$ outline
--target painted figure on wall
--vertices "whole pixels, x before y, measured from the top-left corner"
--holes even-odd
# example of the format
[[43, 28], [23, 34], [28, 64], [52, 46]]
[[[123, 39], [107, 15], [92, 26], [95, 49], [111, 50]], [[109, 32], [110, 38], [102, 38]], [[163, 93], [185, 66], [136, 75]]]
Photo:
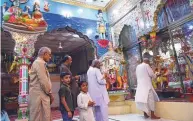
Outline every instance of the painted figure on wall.
[[22, 13], [22, 17], [25, 18], [31, 18], [30, 13], [29, 15], [30, 7], [31, 6], [25, 6], [25, 7]]
[[38, 2], [35, 2], [33, 6], [33, 12], [38, 11], [40, 11], [40, 6]]
[[3, 6], [1, 6], [1, 11], [3, 16], [4, 14], [8, 9], [10, 7], [7, 6], [7, 2], [4, 2]]
[[30, 11], [30, 7], [29, 6], [25, 6], [23, 11], [20, 7], [19, 7], [21, 3], [24, 3], [28, 0], [11, 0], [12, 4], [12, 6], [5, 12], [3, 16], [4, 24], [9, 27], [12, 27], [12, 24], [16, 24], [18, 25], [13, 27], [16, 27], [13, 29], [20, 29], [20, 27], [22, 27], [26, 29], [22, 31], [34, 31], [38, 30], [39, 32], [39, 28], [36, 27], [41, 27], [41, 30], [46, 30], [47, 28], [47, 24], [43, 17], [42, 13], [40, 11], [40, 6], [38, 2], [35, 2], [33, 8], [33, 12], [31, 16], [29, 12]]
[[13, 5], [19, 7], [20, 5], [20, 0], [11, 0], [12, 4], [13, 7]]
[[12, 14], [16, 14], [14, 15], [19, 16], [19, 14], [20, 14], [22, 10], [19, 8], [20, 2], [17, 0], [13, 0], [11, 1], [12, 3], [11, 7], [7, 9], [8, 10], [4, 12], [4, 15], [10, 14], [8, 15]]
[[107, 38], [104, 36], [106, 36], [105, 32], [106, 33], [105, 21], [103, 17], [103, 13], [102, 10], [98, 10], [97, 19], [97, 31], [100, 37], [100, 39], [103, 39]]
[[49, 8], [50, 4], [46, 1], [44, 3], [44, 10], [45, 12], [49, 12], [50, 9]]

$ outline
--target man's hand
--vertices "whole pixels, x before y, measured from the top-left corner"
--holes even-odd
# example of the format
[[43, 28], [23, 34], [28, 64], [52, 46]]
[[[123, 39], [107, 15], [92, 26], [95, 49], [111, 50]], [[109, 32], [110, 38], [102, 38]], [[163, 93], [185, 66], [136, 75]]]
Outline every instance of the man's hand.
[[51, 105], [54, 101], [54, 98], [52, 94], [51, 93], [49, 95], [50, 99], [50, 103]]
[[152, 66], [151, 67], [154, 73], [156, 71], [157, 67], [155, 67], [154, 65]]
[[72, 118], [72, 112], [70, 110], [68, 113], [68, 117], [71, 118]]
[[103, 78], [101, 79], [107, 79], [108, 77], [107, 73], [103, 73]]
[[95, 105], [95, 102], [91, 101], [89, 101], [88, 104], [88, 106], [92, 106], [91, 107]]

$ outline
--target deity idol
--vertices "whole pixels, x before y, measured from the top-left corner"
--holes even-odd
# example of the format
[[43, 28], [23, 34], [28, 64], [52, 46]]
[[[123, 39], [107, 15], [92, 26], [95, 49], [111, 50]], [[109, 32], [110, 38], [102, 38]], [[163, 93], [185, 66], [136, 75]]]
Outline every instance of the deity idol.
[[105, 19], [104, 21], [102, 10], [98, 10], [97, 21], [97, 32], [99, 33], [100, 37], [100, 39], [105, 39], [106, 28], [105, 25]]

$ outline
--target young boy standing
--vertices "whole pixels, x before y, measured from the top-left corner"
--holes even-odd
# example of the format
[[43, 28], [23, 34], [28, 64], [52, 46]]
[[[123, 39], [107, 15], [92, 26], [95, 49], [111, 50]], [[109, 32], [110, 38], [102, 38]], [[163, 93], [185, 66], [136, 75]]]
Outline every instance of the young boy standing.
[[59, 93], [60, 105], [60, 110], [62, 114], [63, 121], [72, 121], [73, 116], [74, 112], [73, 101], [72, 95], [70, 87], [71, 77], [70, 79], [70, 74], [68, 73], [61, 73], [60, 77], [61, 79], [62, 84], [58, 93]]
[[84, 81], [81, 81], [79, 85], [81, 90], [81, 92], [78, 96], [77, 102], [78, 104], [80, 116], [80, 121], [95, 121], [94, 115], [93, 112], [93, 107], [95, 104], [92, 100], [88, 92], [88, 83]]

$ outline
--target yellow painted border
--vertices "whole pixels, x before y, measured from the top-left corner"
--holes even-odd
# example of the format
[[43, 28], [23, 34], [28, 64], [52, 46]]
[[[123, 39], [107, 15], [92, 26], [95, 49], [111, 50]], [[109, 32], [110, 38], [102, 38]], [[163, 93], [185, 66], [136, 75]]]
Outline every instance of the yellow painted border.
[[105, 11], [110, 8], [113, 4], [114, 4], [119, 0], [112, 0], [104, 7], [97, 6], [95, 5], [91, 5], [83, 2], [71, 0], [52, 0], [52, 1], [66, 4], [70, 4], [71, 5], [83, 7], [96, 10], [102, 9], [101, 10]]

